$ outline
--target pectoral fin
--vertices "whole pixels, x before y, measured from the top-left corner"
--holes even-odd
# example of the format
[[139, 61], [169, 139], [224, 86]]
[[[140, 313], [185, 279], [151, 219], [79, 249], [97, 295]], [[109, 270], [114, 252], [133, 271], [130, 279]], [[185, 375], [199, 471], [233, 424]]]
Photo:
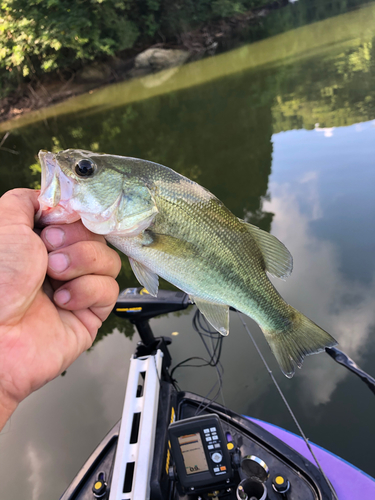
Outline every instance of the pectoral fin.
[[153, 272], [142, 264], [135, 260], [129, 257], [129, 261], [131, 265], [133, 271], [137, 279], [146, 289], [150, 294], [150, 295], [157, 296], [158, 290], [158, 275]]
[[273, 276], [283, 279], [287, 277], [291, 274], [293, 267], [293, 261], [292, 256], [286, 247], [274, 236], [265, 231], [264, 231], [253, 225], [245, 223], [248, 229], [255, 240], [262, 253], [266, 267], [266, 271]]
[[229, 334], [229, 306], [215, 303], [193, 296], [190, 297], [195, 303], [198, 308], [206, 318], [207, 320], [221, 335], [226, 336]]
[[169, 235], [161, 234], [156, 233], [151, 230], [146, 230], [144, 233], [144, 244], [148, 247], [168, 255], [185, 259], [194, 257], [199, 255], [198, 251], [195, 246], [191, 243], [187, 241], [180, 239], [174, 237]]

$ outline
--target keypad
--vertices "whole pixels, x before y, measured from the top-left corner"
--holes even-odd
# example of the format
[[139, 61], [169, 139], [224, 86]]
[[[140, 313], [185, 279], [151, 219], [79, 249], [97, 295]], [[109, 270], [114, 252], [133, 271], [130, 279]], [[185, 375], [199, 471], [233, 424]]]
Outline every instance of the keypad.
[[213, 468], [215, 475], [219, 475], [225, 473], [226, 469], [217, 462], [219, 455], [216, 451], [221, 448], [219, 437], [217, 433], [217, 427], [212, 427], [203, 429], [204, 437], [207, 443], [208, 450], [215, 450], [215, 461], [211, 451], [211, 459], [218, 464]]

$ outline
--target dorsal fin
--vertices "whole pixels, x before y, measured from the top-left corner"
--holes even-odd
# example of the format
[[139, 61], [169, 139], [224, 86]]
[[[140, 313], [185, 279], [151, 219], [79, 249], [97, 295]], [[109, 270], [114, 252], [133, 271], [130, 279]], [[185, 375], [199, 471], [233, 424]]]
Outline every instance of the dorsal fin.
[[293, 267], [293, 260], [292, 256], [284, 244], [279, 241], [276, 237], [267, 232], [262, 230], [251, 224], [244, 222], [257, 243], [262, 253], [264, 259], [267, 272], [273, 276], [283, 279], [287, 277], [291, 274]]

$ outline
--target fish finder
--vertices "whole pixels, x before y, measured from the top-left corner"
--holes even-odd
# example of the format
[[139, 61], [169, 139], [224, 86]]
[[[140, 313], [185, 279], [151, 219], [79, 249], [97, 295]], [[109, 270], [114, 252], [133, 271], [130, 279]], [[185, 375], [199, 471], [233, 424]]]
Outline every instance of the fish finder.
[[178, 481], [185, 489], [198, 490], [227, 482], [232, 476], [232, 472], [229, 453], [227, 447], [227, 441], [221, 426], [219, 418], [216, 414], [193, 417], [174, 422], [169, 427], [168, 432], [171, 445], [172, 456], [175, 462]]

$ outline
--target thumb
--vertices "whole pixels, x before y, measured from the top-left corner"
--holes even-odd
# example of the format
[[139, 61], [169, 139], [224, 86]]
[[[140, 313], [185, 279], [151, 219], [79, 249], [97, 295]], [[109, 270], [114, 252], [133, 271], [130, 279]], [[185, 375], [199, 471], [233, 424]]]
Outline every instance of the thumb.
[[6, 226], [11, 225], [13, 226], [23, 224], [31, 228], [34, 228], [34, 217], [39, 208], [38, 195], [39, 197], [39, 191], [19, 188], [6, 192], [0, 199], [0, 212], [2, 215], [0, 219], [0, 228]]
[[34, 221], [34, 216], [38, 208], [38, 192], [27, 189], [18, 189], [6, 192], [0, 200], [0, 285], [1, 295], [0, 324], [14, 324], [24, 315], [40, 290], [46, 275], [48, 260], [47, 249], [38, 235], [33, 231]]

